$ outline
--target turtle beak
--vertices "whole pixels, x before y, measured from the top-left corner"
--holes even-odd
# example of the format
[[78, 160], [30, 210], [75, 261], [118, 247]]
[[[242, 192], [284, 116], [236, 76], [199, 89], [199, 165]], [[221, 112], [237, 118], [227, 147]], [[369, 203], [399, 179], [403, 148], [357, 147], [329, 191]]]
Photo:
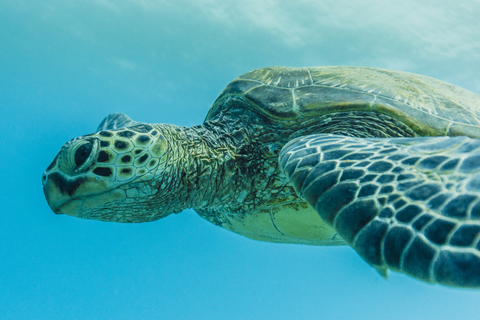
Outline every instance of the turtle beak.
[[85, 192], [78, 192], [78, 188], [82, 186], [87, 179], [83, 177], [71, 178], [66, 176], [60, 172], [53, 172], [51, 173], [44, 173], [42, 179], [44, 194], [48, 204], [52, 211], [57, 214], [61, 214], [66, 213], [61, 211], [61, 207], [75, 198], [79, 196], [86, 195]]
[[58, 186], [50, 176], [45, 173], [42, 176], [43, 191], [48, 204], [52, 211], [57, 214], [63, 214], [59, 209], [61, 205], [68, 201], [72, 197], [63, 194]]
[[93, 208], [104, 205], [107, 203], [121, 201], [125, 199], [126, 195], [123, 190], [116, 188], [111, 188], [107, 182], [84, 176], [71, 177], [67, 176], [61, 172], [56, 171], [49, 173], [44, 173], [42, 178], [44, 194], [48, 204], [52, 211], [57, 214], [66, 214], [72, 216], [79, 216], [85, 212]]

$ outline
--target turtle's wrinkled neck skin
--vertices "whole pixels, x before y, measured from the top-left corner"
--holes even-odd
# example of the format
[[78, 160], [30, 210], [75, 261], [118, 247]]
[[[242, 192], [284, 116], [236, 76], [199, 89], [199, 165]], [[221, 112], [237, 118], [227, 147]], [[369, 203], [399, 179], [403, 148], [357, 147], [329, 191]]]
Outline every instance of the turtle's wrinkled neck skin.
[[187, 208], [192, 208], [209, 221], [220, 224], [217, 212], [243, 213], [255, 207], [265, 205], [268, 199], [255, 196], [264, 193], [267, 188], [272, 188], [271, 193], [280, 193], [282, 197], [296, 198], [293, 189], [287, 186], [287, 182], [283, 174], [278, 170], [277, 157], [284, 142], [278, 140], [278, 136], [263, 127], [262, 130], [251, 123], [247, 124], [249, 111], [239, 110], [242, 114], [233, 122], [230, 115], [222, 114], [217, 118], [200, 125], [191, 127], [177, 127], [163, 125], [159, 128], [168, 139], [170, 148], [167, 156], [173, 159], [168, 161], [172, 173], [171, 180], [179, 182], [172, 190], [176, 199], [169, 199], [177, 203], [175, 213]]
[[176, 149], [173, 153], [177, 155], [174, 161], [169, 162], [175, 167], [173, 181], [180, 181], [179, 190], [173, 192], [182, 195], [177, 198], [179, 202], [175, 213], [187, 208], [193, 208], [199, 215], [213, 223], [223, 225], [223, 213], [242, 214], [250, 211], [268, 208], [279, 203], [300, 201], [287, 179], [278, 168], [278, 153], [286, 142], [298, 136], [314, 133], [329, 133], [365, 137], [415, 136], [414, 132], [406, 126], [390, 117], [372, 112], [350, 112], [318, 117], [313, 124], [308, 124], [287, 128], [275, 125], [265, 126], [265, 121], [250, 114], [249, 110], [232, 108], [228, 113], [221, 113], [203, 125], [173, 129], [166, 125], [163, 130], [169, 130], [163, 134], [169, 136], [171, 148]]
[[163, 211], [162, 206], [167, 205], [166, 211], [174, 203], [173, 209], [174, 213], [179, 213], [187, 208], [199, 209], [212, 206], [224, 186], [226, 180], [238, 180], [238, 172], [231, 169], [235, 168], [235, 163], [239, 157], [238, 152], [232, 147], [234, 138], [222, 132], [216, 132], [209, 130], [203, 125], [191, 127], [182, 127], [162, 124], [156, 126], [168, 141], [168, 150], [165, 156], [167, 165], [165, 171], [157, 174], [159, 181], [165, 180], [170, 182], [165, 187], [161, 187], [160, 192], [168, 192], [171, 198], [165, 203], [159, 203], [158, 210]]

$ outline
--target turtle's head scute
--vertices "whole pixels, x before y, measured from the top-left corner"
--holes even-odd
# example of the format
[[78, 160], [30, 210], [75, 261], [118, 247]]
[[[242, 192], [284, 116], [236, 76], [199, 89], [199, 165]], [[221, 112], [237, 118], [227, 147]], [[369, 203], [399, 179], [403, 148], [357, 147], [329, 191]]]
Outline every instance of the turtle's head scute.
[[159, 128], [146, 124], [140, 124], [130, 127], [113, 130], [105, 129], [96, 133], [76, 138], [66, 142], [42, 176], [43, 189], [50, 208], [55, 212], [83, 218], [107, 221], [124, 222], [139, 222], [156, 220], [169, 214], [159, 213], [154, 204], [160, 181], [155, 178], [165, 164], [162, 159], [167, 149], [167, 142], [160, 132]]

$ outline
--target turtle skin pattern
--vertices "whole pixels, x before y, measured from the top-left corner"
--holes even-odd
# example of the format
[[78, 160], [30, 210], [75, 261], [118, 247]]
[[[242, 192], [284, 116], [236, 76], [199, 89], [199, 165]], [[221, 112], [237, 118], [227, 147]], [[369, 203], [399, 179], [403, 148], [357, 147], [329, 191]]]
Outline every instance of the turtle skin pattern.
[[371, 265], [385, 275], [388, 269], [401, 272], [427, 282], [459, 287], [480, 287], [480, 140], [466, 137], [434, 137], [414, 138], [366, 139], [332, 135], [311, 135], [290, 142], [281, 151], [279, 161], [281, 167], [292, 183], [298, 195], [314, 207], [324, 221], [330, 225]]

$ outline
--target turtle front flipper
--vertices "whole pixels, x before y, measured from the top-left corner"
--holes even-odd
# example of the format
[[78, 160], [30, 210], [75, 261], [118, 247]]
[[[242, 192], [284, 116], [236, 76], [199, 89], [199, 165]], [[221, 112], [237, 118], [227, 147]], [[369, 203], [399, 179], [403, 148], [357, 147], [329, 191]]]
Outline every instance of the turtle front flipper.
[[282, 149], [279, 159], [280, 166], [290, 180], [298, 195], [314, 207], [324, 221], [329, 224], [371, 265], [380, 271], [389, 269], [401, 272], [427, 282], [459, 287], [480, 287], [480, 140], [466, 137], [380, 138], [357, 138], [334, 135], [310, 135], [291, 141]]

